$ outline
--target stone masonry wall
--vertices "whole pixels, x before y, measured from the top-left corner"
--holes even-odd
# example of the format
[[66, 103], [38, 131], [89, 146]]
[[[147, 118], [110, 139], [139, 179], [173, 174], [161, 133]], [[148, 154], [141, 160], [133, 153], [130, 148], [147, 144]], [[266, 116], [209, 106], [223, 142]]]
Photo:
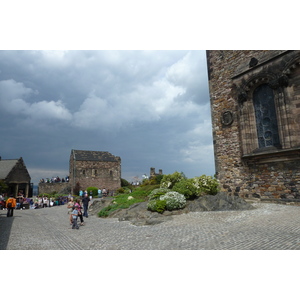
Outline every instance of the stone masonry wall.
[[61, 183], [63, 182], [57, 183], [59, 182], [55, 182], [53, 183], [39, 183], [39, 194], [51, 194], [55, 192], [55, 193], [60, 194], [66, 194], [70, 193], [70, 184], [67, 182]]
[[[76, 161], [75, 174], [75, 179], [73, 176], [72, 171], [70, 171], [70, 182], [74, 188], [78, 181], [81, 189], [85, 189], [92, 186], [99, 188], [104, 188], [114, 191], [121, 187], [120, 162], [90, 161]], [[74, 167], [74, 162], [70, 160], [70, 170]]]
[[[294, 53], [289, 53], [285, 55], [284, 51], [259, 51], [253, 50], [229, 51], [207, 51], [207, 56], [213, 132], [216, 173], [221, 185], [222, 191], [245, 198], [276, 199], [286, 199], [295, 200], [300, 199], [300, 155], [299, 147], [300, 143], [299, 128], [300, 112], [299, 96], [294, 94], [300, 84], [300, 77], [296, 71], [292, 77], [291, 70], [297, 68], [283, 69], [293, 57]], [[267, 73], [270, 63], [263, 63], [269, 59], [272, 63], [273, 57], [279, 57], [275, 63], [281, 62], [282, 70], [287, 70], [285, 74], [289, 77], [289, 86], [277, 89], [276, 100], [280, 105], [277, 112], [279, 114], [281, 138], [284, 147], [279, 151], [275, 150], [271, 153], [264, 153], [256, 154], [252, 151], [258, 146], [253, 136], [256, 136], [255, 117], [247, 115], [243, 112], [246, 106], [240, 103], [238, 96], [242, 94], [238, 89], [239, 86], [246, 86], [247, 80], [258, 75], [266, 73], [268, 77], [259, 80], [268, 80], [269, 84], [273, 78], [269, 78], [274, 72]], [[249, 62], [256, 57], [261, 64], [254, 68], [249, 76]], [[251, 103], [248, 96], [245, 103], [251, 108]], [[292, 138], [286, 137], [288, 132]], [[254, 80], [255, 84], [260, 83]]]

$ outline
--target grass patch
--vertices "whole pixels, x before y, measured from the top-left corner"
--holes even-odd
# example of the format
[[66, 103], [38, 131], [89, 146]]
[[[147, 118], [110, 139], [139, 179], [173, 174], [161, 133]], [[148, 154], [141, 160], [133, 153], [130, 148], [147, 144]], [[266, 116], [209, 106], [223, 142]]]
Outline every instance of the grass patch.
[[[112, 204], [102, 209], [98, 214], [99, 217], [106, 217], [114, 211], [118, 209], [125, 209], [136, 203], [142, 202], [146, 201], [148, 196], [151, 192], [154, 189], [159, 187], [159, 185], [145, 185], [147, 186], [143, 186], [135, 187], [132, 193], [126, 194], [120, 194], [114, 197]], [[128, 197], [133, 197], [133, 199], [128, 199]]]

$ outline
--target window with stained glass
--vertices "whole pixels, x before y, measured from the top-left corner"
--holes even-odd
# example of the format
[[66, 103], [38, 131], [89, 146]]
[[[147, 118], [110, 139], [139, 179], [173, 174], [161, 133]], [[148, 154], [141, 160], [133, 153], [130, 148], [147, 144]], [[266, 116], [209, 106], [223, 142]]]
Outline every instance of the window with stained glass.
[[277, 147], [280, 145], [277, 119], [274, 98], [274, 92], [267, 84], [263, 84], [256, 88], [253, 94], [253, 100], [255, 112], [257, 131], [258, 142], [259, 148], [263, 148], [273, 146]]

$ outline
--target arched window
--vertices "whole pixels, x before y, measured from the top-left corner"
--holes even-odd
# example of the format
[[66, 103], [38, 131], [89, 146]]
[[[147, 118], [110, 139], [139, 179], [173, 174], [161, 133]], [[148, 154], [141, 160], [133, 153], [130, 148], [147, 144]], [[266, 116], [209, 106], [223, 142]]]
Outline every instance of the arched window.
[[258, 142], [259, 148], [264, 148], [273, 146], [278, 148], [280, 145], [277, 120], [275, 105], [274, 100], [274, 92], [267, 84], [263, 84], [256, 88], [253, 93], [253, 99], [256, 121], [257, 132]]

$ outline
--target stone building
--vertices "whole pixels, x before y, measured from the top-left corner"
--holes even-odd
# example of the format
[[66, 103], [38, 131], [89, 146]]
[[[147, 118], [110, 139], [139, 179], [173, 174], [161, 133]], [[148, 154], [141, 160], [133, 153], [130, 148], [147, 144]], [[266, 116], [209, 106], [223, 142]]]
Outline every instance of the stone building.
[[245, 198], [255, 198], [286, 201], [300, 201], [300, 51], [285, 51], [237, 50], [221, 51], [207, 51], [207, 59], [213, 132], [216, 173], [223, 191]]
[[81, 190], [90, 187], [105, 188], [111, 190], [109, 191], [114, 191], [121, 187], [121, 157], [115, 156], [108, 152], [100, 151], [92, 151], [76, 150], [72, 149], [70, 157], [70, 164], [69, 181], [71, 188], [72, 194], [75, 188], [79, 185]]
[[163, 175], [163, 173], [162, 168], [161, 170], [160, 168], [158, 173], [155, 172], [155, 168], [153, 167], [151, 167], [150, 170], [150, 174], [149, 178], [151, 178], [155, 177], [159, 175]]
[[22, 157], [18, 159], [3, 159], [2, 160], [0, 156], [0, 180], [4, 182], [8, 186], [8, 190], [7, 192], [8, 196], [12, 194], [15, 198], [20, 192], [26, 197], [32, 197], [32, 189], [31, 178], [27, 169], [24, 162]]

